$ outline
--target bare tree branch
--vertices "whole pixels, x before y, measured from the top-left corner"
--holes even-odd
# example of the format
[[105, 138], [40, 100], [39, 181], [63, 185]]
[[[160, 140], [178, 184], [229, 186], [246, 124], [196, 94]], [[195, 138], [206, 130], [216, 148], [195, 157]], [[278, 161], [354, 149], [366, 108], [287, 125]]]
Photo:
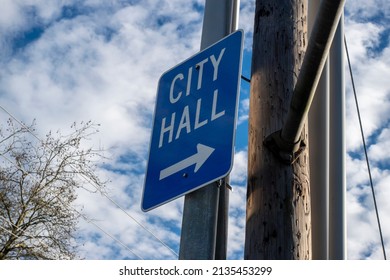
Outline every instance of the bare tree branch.
[[75, 257], [75, 249], [72, 242], [80, 214], [70, 208], [76, 197], [76, 190], [80, 188], [89, 189], [86, 184], [93, 184], [95, 188], [103, 193], [105, 184], [96, 173], [97, 165], [102, 158], [101, 151], [86, 147], [84, 142], [97, 133], [97, 125], [90, 122], [72, 125], [73, 132], [67, 135], [63, 135], [59, 132], [53, 133], [49, 132], [42, 141], [37, 141], [37, 137], [32, 137], [31, 133], [34, 129], [34, 123], [28, 127], [21, 127], [17, 125], [10, 118], [5, 126], [0, 126], [0, 222], [5, 225], [0, 228], [0, 259], [71, 259]]

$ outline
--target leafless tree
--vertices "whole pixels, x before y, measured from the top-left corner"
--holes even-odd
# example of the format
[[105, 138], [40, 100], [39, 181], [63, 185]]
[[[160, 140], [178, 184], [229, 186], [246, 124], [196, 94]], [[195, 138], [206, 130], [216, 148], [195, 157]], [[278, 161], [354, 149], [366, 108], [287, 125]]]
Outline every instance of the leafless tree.
[[0, 127], [0, 259], [73, 259], [76, 255], [76, 249], [74, 238], [80, 212], [76, 211], [73, 204], [76, 200], [78, 188], [82, 188], [103, 191], [105, 183], [100, 180], [96, 173], [97, 162], [103, 158], [100, 151], [85, 147], [85, 142], [98, 131], [96, 125], [90, 122], [72, 125], [72, 132], [66, 135], [59, 133], [49, 133], [42, 139], [35, 136], [34, 124], [27, 126], [18, 124], [9, 119], [6, 124]]

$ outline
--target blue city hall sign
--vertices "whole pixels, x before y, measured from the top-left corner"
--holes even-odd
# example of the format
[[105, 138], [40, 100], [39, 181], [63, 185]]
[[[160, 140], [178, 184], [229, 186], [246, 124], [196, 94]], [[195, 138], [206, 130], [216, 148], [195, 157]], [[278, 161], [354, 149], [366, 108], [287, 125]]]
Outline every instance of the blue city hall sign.
[[147, 211], [226, 176], [230, 171], [233, 165], [235, 133], [241, 73], [243, 38], [243, 32], [239, 30], [164, 73], [159, 80], [153, 126], [142, 203], [142, 210]]

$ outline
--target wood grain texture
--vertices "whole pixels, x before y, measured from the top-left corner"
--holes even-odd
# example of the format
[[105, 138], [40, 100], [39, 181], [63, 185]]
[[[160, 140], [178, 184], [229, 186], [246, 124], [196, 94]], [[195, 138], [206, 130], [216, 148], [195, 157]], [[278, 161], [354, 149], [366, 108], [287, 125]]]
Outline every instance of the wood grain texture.
[[[307, 42], [307, 1], [301, 0], [284, 0], [280, 1], [268, 0], [257, 0], [255, 15], [250, 100], [248, 162], [247, 217], [245, 249], [244, 259], [311, 259], [311, 226], [309, 168], [308, 147], [293, 165], [283, 165], [263, 144], [263, 140], [271, 133], [281, 129], [286, 117], [294, 87], [304, 55]], [[302, 133], [302, 139], [307, 143], [307, 130], [306, 125]]]

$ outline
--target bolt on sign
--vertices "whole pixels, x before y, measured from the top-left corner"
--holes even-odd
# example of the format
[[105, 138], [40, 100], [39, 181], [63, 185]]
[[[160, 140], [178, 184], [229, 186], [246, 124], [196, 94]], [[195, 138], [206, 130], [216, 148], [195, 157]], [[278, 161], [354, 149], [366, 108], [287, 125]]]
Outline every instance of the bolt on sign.
[[230, 171], [233, 165], [235, 132], [240, 86], [243, 40], [243, 30], [238, 30], [209, 47], [164, 73], [160, 78], [158, 86], [152, 133], [142, 201], [142, 210], [147, 211], [226, 176]]

